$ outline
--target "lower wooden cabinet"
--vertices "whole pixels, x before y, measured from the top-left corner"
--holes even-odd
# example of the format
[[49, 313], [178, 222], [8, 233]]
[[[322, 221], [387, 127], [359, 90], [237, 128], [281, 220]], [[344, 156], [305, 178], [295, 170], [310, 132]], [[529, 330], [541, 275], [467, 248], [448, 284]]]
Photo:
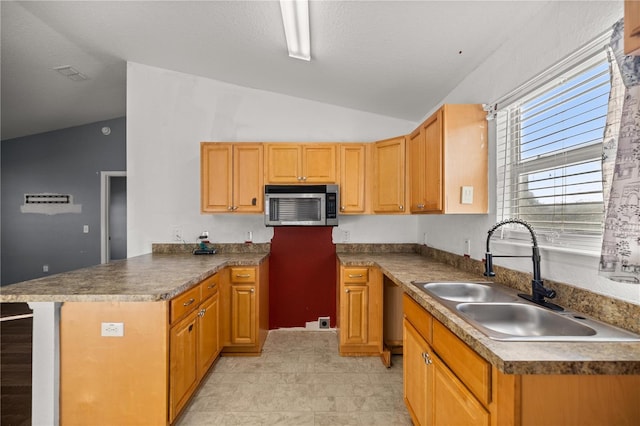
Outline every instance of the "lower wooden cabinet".
[[258, 267], [232, 267], [227, 269], [224, 281], [222, 296], [223, 314], [225, 321], [221, 331], [223, 342], [223, 353], [228, 354], [250, 354], [259, 355], [268, 333], [268, 305], [269, 301], [268, 262], [264, 262]]
[[173, 422], [189, 400], [199, 383], [220, 353], [219, 330], [219, 294], [218, 290], [219, 274], [215, 274], [202, 282], [191, 290], [176, 298], [171, 302], [172, 314], [176, 309], [184, 312], [185, 317], [176, 323], [171, 325], [169, 359], [170, 368], [169, 377], [169, 420]]
[[546, 425], [635, 425], [640, 417], [640, 405], [637, 400], [640, 387], [640, 375], [512, 375], [504, 374], [487, 362], [406, 294], [403, 297], [404, 327], [403, 369], [404, 379], [404, 400], [415, 425], [518, 425], [523, 426]]
[[341, 265], [338, 269], [339, 273], [339, 286], [337, 294], [338, 315], [337, 322], [339, 333], [339, 350], [342, 355], [381, 355], [383, 347], [383, 298], [382, 275], [378, 268], [358, 267], [346, 267]]
[[198, 372], [198, 340], [197, 333], [198, 322], [197, 312], [194, 311], [171, 328], [170, 337], [170, 370], [169, 377], [170, 421], [173, 421], [189, 399], [196, 387], [199, 381]]

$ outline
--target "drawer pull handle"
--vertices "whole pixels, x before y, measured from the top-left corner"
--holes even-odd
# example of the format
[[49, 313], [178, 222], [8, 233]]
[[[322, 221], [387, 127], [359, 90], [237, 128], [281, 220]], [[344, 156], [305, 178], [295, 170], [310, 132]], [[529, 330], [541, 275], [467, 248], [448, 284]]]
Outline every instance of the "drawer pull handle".
[[196, 301], [194, 300], [196, 299], [192, 298], [190, 299], [186, 302], [183, 303], [183, 306], [186, 307], [190, 305]]
[[214, 284], [210, 284], [207, 288], [207, 289], [211, 289], [215, 287], [216, 286], [215, 282]]
[[349, 274], [349, 278], [363, 278], [363, 274]]
[[249, 278], [252, 276], [249, 274], [236, 274], [236, 277], [239, 278]]
[[424, 209], [425, 205], [423, 204], [419, 204], [416, 206], [420, 209]]

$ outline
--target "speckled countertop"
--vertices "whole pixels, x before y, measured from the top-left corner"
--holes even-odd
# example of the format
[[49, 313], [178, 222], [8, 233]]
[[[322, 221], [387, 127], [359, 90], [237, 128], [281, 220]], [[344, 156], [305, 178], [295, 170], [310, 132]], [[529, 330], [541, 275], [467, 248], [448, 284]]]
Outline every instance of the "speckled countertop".
[[375, 266], [400, 287], [422, 306], [479, 354], [504, 373], [513, 374], [640, 374], [640, 342], [595, 342], [591, 343], [577, 342], [505, 342], [492, 340], [456, 315], [443, 305], [411, 284], [412, 281], [469, 281], [478, 282], [487, 281], [480, 275], [463, 271], [452, 266], [418, 254], [402, 253], [387, 253], [383, 254], [369, 253], [359, 254], [339, 253], [338, 258], [344, 266]]
[[167, 300], [181, 293], [226, 266], [246, 266], [259, 265], [268, 257], [268, 253], [230, 253], [224, 254], [194, 256], [190, 254], [149, 254], [118, 261], [4, 286], [0, 290], [0, 302], [31, 302], [118, 301], [134, 302]]

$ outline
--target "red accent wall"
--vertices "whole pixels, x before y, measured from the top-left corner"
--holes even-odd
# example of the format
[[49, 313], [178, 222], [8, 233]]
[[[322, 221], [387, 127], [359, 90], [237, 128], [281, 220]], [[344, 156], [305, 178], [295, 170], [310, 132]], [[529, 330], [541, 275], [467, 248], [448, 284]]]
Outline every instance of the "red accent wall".
[[308, 321], [316, 321], [321, 316], [331, 316], [331, 326], [335, 328], [336, 314], [336, 263], [335, 246], [332, 242], [332, 227], [274, 227], [274, 235], [271, 242], [269, 288], [269, 329], [285, 327], [304, 327]]

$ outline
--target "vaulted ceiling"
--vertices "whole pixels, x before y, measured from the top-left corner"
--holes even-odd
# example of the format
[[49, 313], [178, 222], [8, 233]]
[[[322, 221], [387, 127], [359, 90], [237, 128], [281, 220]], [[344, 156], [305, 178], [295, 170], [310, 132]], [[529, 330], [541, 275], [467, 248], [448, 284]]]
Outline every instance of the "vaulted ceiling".
[[[288, 58], [278, 1], [1, 1], [1, 86], [2, 140], [126, 115], [126, 62], [131, 61], [250, 87], [413, 121], [418, 121], [515, 31], [550, 1], [318, 1], [310, 0], [311, 62]], [[73, 82], [52, 69], [69, 64], [89, 78]]]

